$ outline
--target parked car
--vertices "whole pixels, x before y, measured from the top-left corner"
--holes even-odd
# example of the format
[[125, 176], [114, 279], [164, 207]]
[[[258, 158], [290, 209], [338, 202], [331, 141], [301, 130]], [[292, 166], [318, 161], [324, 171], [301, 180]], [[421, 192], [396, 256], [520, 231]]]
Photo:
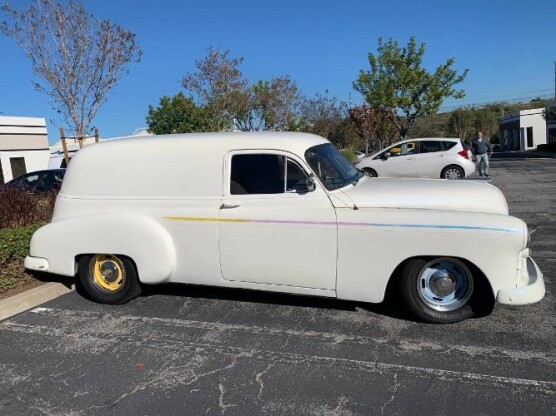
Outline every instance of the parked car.
[[2, 189], [10, 188], [13, 189], [21, 189], [36, 193], [42, 193], [59, 190], [61, 186], [66, 170], [67, 169], [51, 169], [49, 170], [43, 170], [30, 172], [15, 178], [3, 185]]
[[[213, 133], [161, 136], [101, 143], [82, 149], [73, 159], [57, 199], [52, 222], [35, 231], [25, 265], [28, 269], [78, 277], [88, 296], [98, 302], [113, 304], [125, 303], [140, 294], [142, 285], [176, 282], [330, 297], [361, 302], [382, 302], [389, 285], [421, 320], [441, 323], [454, 322], [485, 312], [480, 308], [498, 303], [516, 305], [538, 302], [545, 293], [543, 275], [530, 256], [527, 224], [508, 214], [508, 206], [501, 191], [488, 183], [464, 181], [437, 181], [418, 179], [371, 179], [352, 166], [329, 141], [318, 136], [301, 133]], [[144, 169], [157, 161], [157, 169]]]
[[372, 177], [409, 177], [459, 179], [471, 175], [475, 170], [475, 165], [470, 159], [468, 150], [458, 138], [421, 138], [401, 141], [372, 156], [364, 158], [356, 162], [356, 166]]

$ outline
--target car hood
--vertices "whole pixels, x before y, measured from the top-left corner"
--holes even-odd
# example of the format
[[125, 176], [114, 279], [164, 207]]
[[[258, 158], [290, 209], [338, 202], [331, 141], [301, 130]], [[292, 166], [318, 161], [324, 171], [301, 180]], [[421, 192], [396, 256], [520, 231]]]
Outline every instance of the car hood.
[[508, 215], [508, 207], [505, 197], [499, 189], [487, 183], [471, 180], [412, 179], [384, 178], [364, 178], [357, 185], [342, 189], [337, 195], [338, 199], [345, 201], [341, 194], [348, 197], [358, 208], [383, 208], [428, 209], [488, 213]]

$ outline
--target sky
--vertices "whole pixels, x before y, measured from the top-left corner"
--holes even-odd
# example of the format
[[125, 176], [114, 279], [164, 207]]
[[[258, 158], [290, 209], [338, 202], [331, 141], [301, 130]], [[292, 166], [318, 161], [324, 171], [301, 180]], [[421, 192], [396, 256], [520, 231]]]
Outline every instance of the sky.
[[[103, 138], [127, 135], [146, 125], [145, 118], [149, 105], [157, 105], [162, 95], [174, 95], [182, 90], [180, 81], [185, 74], [195, 70], [195, 60], [203, 58], [210, 46], [230, 51], [230, 56], [245, 58], [240, 68], [251, 82], [288, 74], [306, 96], [325, 93], [356, 105], [363, 101], [352, 85], [360, 70], [369, 69], [368, 54], [376, 51], [379, 37], [397, 40], [404, 46], [413, 34], [419, 42], [427, 42], [423, 65], [431, 72], [450, 57], [456, 58], [454, 68], [460, 71], [469, 68], [469, 74], [460, 86], [467, 92], [463, 100], [446, 100], [441, 110], [450, 110], [460, 105], [472, 105], [496, 101], [553, 97], [555, 88], [556, 35], [554, 31], [556, 0], [533, 0], [529, 2], [512, 0], [440, 0], [399, 0], [395, 2], [368, 0], [258, 0], [150, 0], [81, 0], [84, 7], [99, 19], [108, 19], [135, 33], [143, 54], [141, 62], [129, 65], [129, 74], [120, 80], [93, 121]], [[57, 128], [63, 125], [46, 96], [34, 90], [31, 80], [35, 79], [29, 61], [15, 42], [0, 33], [0, 115], [46, 117], [50, 144], [59, 140]], [[10, 0], [11, 5], [22, 8], [29, 4], [29, 0]]]

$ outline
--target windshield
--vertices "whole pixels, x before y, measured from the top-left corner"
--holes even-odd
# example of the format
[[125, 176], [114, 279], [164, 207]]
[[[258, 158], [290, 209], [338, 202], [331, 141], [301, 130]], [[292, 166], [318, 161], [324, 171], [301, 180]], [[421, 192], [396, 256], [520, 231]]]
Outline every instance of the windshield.
[[348, 162], [340, 152], [331, 144], [327, 143], [309, 148], [305, 153], [305, 159], [315, 174], [321, 181], [328, 190], [335, 190], [356, 182], [363, 174], [356, 169], [352, 164]]

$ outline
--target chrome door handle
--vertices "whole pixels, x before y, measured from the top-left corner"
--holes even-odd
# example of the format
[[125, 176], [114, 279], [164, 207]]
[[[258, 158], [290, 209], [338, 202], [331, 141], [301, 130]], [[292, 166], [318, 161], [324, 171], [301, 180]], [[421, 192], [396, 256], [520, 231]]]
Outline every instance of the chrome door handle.
[[220, 207], [220, 209], [231, 209], [235, 208], [240, 207], [240, 204], [233, 204], [223, 203]]

